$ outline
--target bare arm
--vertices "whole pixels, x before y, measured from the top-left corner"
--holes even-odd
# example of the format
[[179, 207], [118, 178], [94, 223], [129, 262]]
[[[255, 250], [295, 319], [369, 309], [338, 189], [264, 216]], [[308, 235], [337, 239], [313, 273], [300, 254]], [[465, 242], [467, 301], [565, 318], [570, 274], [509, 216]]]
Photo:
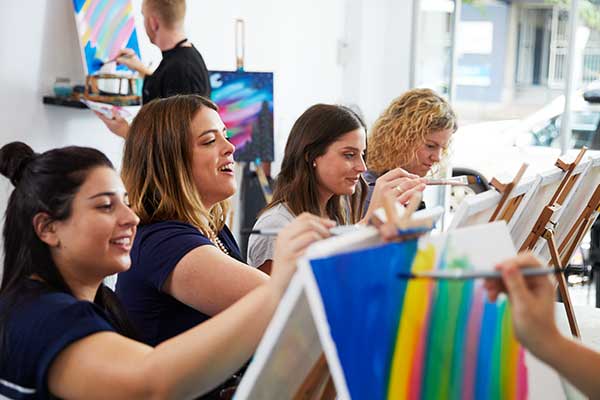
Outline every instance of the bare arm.
[[576, 341], [567, 338], [559, 334], [555, 336], [547, 335], [546, 344], [547, 348], [534, 354], [553, 368], [587, 396], [592, 399], [600, 398], [600, 381], [598, 378], [600, 371], [600, 354]]
[[100, 113], [95, 111], [95, 113], [98, 117], [106, 126], [110, 131], [118, 136], [123, 137], [121, 138], [126, 139], [129, 131], [129, 123], [124, 118], [119, 115], [117, 111], [113, 110], [113, 118], [108, 118]]
[[154, 72], [148, 68], [137, 56], [134, 50], [127, 48], [121, 50], [115, 60], [119, 64], [127, 66], [130, 69], [139, 73], [143, 77], [150, 75]]
[[268, 276], [262, 272], [246, 265], [225, 254], [215, 246], [205, 245], [194, 249], [184, 256], [177, 264], [165, 282], [162, 290], [180, 301], [208, 315], [213, 316], [227, 308], [254, 289], [268, 281]]
[[62, 398], [169, 399], [190, 398], [209, 391], [237, 370], [253, 353], [295, 269], [295, 261], [305, 250], [308, 245], [329, 235], [328, 229], [335, 223], [303, 213], [278, 236], [273, 266], [273, 274], [268, 283], [257, 288], [230, 307], [204, 323], [162, 343], [154, 349], [111, 332], [97, 333], [73, 343], [60, 353], [50, 368], [48, 383], [51, 393]]
[[597, 376], [600, 372], [600, 354], [575, 341], [568, 339], [561, 335], [554, 321], [554, 286], [549, 278], [545, 276], [524, 278], [519, 269], [528, 266], [539, 266], [540, 262], [533, 255], [525, 253], [504, 262], [497, 267], [502, 270], [502, 281], [496, 280], [486, 281], [486, 287], [492, 300], [496, 298], [500, 292], [507, 292], [511, 303], [513, 323], [516, 335], [520, 342], [537, 357], [552, 367], [561, 375], [591, 398], [600, 398], [600, 380]]
[[200, 325], [159, 345], [155, 349], [111, 332], [98, 333], [77, 341], [61, 352], [51, 367], [48, 379], [50, 391], [60, 398], [168, 399], [186, 398], [208, 392], [238, 369], [253, 353], [276, 307], [280, 294], [275, 285], [266, 285], [257, 289], [224, 312]]
[[272, 264], [272, 260], [266, 260], [263, 264], [257, 268], [266, 274], [269, 275], [271, 274]]

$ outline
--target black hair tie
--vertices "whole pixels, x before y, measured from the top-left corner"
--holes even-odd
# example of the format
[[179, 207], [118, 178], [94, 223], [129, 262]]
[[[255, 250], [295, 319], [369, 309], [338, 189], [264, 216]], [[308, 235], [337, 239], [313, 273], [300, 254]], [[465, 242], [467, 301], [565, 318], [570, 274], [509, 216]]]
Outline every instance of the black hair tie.
[[34, 153], [33, 155], [26, 156], [21, 159], [12, 176], [10, 180], [13, 185], [16, 187], [21, 180], [22, 176], [25, 171], [26, 167], [36, 158], [37, 154]]

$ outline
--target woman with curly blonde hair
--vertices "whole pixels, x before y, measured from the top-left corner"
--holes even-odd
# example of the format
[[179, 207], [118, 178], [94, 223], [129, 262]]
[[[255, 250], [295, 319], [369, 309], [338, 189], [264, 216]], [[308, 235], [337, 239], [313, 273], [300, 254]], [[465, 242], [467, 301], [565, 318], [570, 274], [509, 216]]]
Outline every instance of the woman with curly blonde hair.
[[394, 100], [375, 122], [368, 137], [367, 158], [367, 164], [369, 171], [364, 176], [370, 186], [374, 186], [376, 180], [383, 178], [387, 172], [399, 168], [404, 169], [411, 176], [425, 177], [440, 161], [446, 152], [452, 135], [457, 129], [457, 122], [456, 115], [447, 101], [430, 89], [412, 89]]

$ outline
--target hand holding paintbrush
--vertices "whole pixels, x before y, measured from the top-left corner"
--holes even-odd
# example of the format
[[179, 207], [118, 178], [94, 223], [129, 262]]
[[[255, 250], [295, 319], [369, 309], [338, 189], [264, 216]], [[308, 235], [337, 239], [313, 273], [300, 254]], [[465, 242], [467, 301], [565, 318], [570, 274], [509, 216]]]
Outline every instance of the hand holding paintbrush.
[[480, 176], [466, 175], [459, 176], [443, 179], [436, 179], [430, 178], [426, 179], [426, 185], [440, 185], [461, 186], [467, 186], [473, 184], [481, 184], [482, 180]]
[[376, 180], [368, 208], [361, 222], [366, 223], [370, 220], [376, 210], [384, 206], [385, 196], [391, 196], [395, 200], [403, 204], [407, 203], [411, 197], [416, 192], [422, 192], [426, 186], [425, 184], [426, 180], [408, 172], [401, 168], [395, 168], [382, 175]]
[[118, 64], [127, 66], [130, 70], [137, 71], [141, 76], [151, 75], [152, 71], [148, 69], [144, 63], [140, 60], [134, 50], [129, 48], [125, 48], [120, 50], [116, 55], [107, 61], [102, 64], [107, 64], [112, 62], [116, 62]]

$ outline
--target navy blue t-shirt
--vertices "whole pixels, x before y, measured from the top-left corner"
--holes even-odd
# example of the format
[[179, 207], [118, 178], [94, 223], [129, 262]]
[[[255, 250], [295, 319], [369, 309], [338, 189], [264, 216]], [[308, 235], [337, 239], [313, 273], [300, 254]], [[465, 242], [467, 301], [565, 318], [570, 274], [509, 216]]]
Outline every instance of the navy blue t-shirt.
[[[149, 345], [154, 346], [189, 329], [211, 317], [179, 301], [162, 290], [163, 285], [179, 261], [191, 250], [204, 245], [214, 244], [195, 227], [187, 223], [176, 221], [163, 221], [142, 226], [138, 228], [131, 253], [131, 266], [129, 270], [118, 275], [116, 292], [141, 336], [141, 340]], [[233, 258], [242, 261], [240, 251], [229, 229], [225, 226], [218, 236]]]
[[[29, 280], [24, 285], [21, 295], [26, 300], [10, 311], [6, 327], [6, 340], [0, 364], [0, 398], [17, 399], [48, 399], [52, 398], [48, 388], [47, 377], [50, 366], [60, 352], [77, 340], [101, 331], [115, 331], [104, 312], [97, 306], [90, 302], [78, 300], [71, 295], [60, 292], [49, 292], [40, 282]], [[0, 298], [0, 308], [4, 305]]]

